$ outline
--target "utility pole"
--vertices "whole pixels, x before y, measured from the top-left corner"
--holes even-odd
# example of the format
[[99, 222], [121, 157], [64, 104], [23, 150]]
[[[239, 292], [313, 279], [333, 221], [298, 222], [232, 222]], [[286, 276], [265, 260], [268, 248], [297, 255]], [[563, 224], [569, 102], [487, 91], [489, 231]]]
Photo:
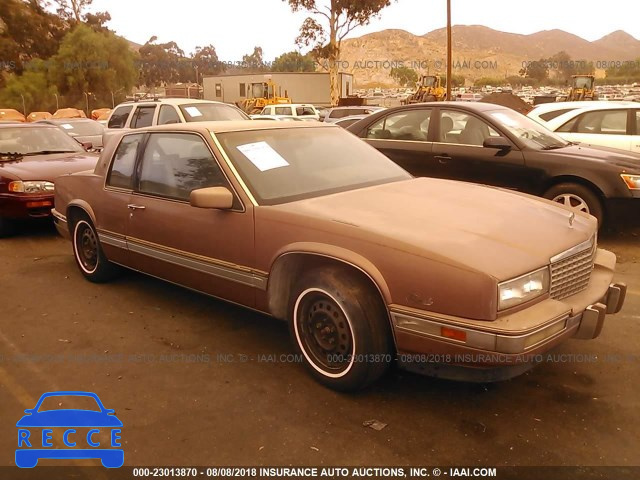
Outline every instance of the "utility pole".
[[451, 16], [451, 0], [447, 0], [447, 64], [446, 87], [446, 100], [450, 101], [451, 99], [452, 70], [452, 39]]

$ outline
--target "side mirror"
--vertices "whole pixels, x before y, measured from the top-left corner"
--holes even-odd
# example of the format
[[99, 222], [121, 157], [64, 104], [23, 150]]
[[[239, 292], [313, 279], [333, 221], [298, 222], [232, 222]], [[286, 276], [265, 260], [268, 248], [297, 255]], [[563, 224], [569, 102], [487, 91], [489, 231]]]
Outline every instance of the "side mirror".
[[485, 139], [483, 143], [483, 147], [496, 149], [501, 150], [509, 150], [512, 148], [511, 144], [508, 139], [502, 136], [496, 137], [489, 137]]
[[232, 208], [233, 204], [233, 194], [227, 187], [208, 187], [195, 190], [190, 193], [190, 203], [192, 207], [211, 209], [219, 209], [223, 210]]

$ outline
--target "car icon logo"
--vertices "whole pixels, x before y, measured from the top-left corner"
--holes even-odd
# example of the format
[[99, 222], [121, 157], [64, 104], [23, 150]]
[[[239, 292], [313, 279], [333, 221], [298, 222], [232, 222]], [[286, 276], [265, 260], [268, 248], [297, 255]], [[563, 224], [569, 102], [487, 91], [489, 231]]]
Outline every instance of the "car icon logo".
[[[18, 432], [18, 447], [15, 452], [15, 464], [21, 468], [34, 468], [40, 459], [100, 459], [105, 468], [120, 468], [124, 462], [124, 453], [120, 443], [122, 423], [114, 414], [115, 410], [105, 408], [97, 395], [91, 392], [71, 391], [48, 392], [41, 396], [34, 408], [25, 410], [25, 415], [17, 422]], [[84, 408], [67, 408], [77, 403]]]

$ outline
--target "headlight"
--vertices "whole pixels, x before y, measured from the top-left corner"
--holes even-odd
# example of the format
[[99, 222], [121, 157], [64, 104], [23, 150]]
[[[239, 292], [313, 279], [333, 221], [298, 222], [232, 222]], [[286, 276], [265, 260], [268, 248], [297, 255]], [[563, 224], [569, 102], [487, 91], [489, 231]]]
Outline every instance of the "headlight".
[[10, 192], [19, 193], [35, 194], [48, 193], [54, 193], [54, 183], [46, 181], [14, 181], [9, 183], [8, 188]]
[[640, 175], [621, 174], [620, 177], [621, 176], [626, 185], [628, 189], [633, 190], [639, 190], [640, 188]]
[[538, 270], [511, 280], [503, 282], [498, 284], [498, 310], [503, 310], [533, 299], [549, 291], [550, 275], [548, 266]]

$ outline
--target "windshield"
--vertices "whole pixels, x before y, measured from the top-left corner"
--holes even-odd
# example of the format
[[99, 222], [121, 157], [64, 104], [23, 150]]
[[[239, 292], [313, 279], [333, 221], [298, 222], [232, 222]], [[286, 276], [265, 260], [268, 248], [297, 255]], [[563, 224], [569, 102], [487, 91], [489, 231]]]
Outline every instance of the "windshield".
[[93, 397], [84, 395], [57, 395], [44, 398], [37, 412], [49, 411], [66, 410], [70, 409], [92, 411], [101, 411], [101, 408]]
[[34, 127], [0, 128], [0, 152], [6, 153], [11, 152], [15, 152], [24, 155], [34, 154], [42, 152], [84, 152], [83, 148], [74, 140], [60, 129], [52, 127]]
[[528, 147], [534, 149], [547, 149], [560, 148], [569, 145], [569, 143], [551, 131], [531, 119], [512, 110], [505, 109], [490, 112], [487, 114], [501, 126], [512, 134]]
[[574, 79], [576, 88], [582, 88], [591, 89], [593, 83], [593, 79], [588, 77], [579, 77]]
[[89, 121], [75, 121], [60, 123], [56, 124], [61, 128], [68, 134], [72, 136], [95, 136], [102, 135], [104, 131], [104, 127], [99, 123], [90, 119]]
[[423, 86], [426, 87], [430, 87], [434, 86], [436, 82], [436, 78], [434, 77], [424, 77], [423, 80]]
[[191, 105], [187, 104], [179, 106], [187, 122], [220, 121], [247, 120], [250, 118], [236, 107], [220, 103], [196, 103]]
[[217, 135], [223, 147], [258, 202], [263, 205], [272, 205], [385, 183], [407, 179], [411, 176], [371, 146], [339, 127], [319, 127], [315, 128], [293, 128], [222, 133]]

